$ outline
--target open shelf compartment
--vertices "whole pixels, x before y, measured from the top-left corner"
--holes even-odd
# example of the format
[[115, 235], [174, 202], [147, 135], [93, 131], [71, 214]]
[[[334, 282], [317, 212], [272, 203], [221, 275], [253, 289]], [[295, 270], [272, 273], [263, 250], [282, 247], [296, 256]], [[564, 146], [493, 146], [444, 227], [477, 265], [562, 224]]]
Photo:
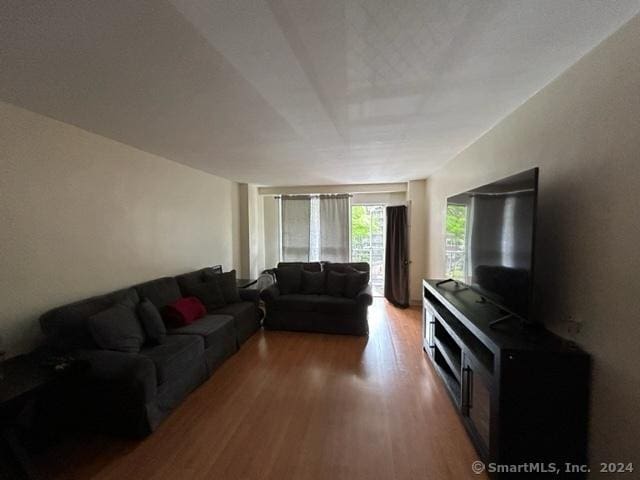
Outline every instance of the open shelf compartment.
[[433, 359], [437, 370], [455, 403], [459, 406], [461, 405], [461, 386], [459, 376], [455, 375], [453, 370], [440, 350], [436, 346]]
[[440, 321], [436, 319], [435, 328], [435, 345], [451, 369], [458, 381], [461, 381], [461, 374], [462, 352], [461, 347], [449, 333]]
[[[482, 366], [492, 375], [494, 371], [494, 353], [485, 345], [443, 305], [429, 292], [425, 289], [424, 294], [435, 314], [437, 320], [436, 325], [437, 329], [436, 334], [436, 339], [440, 330], [440, 339], [447, 338], [441, 333], [444, 329], [455, 346], [464, 345], [467, 352], [477, 359]], [[445, 341], [446, 346], [451, 347], [451, 344]], [[455, 348], [451, 349], [456, 352]]]

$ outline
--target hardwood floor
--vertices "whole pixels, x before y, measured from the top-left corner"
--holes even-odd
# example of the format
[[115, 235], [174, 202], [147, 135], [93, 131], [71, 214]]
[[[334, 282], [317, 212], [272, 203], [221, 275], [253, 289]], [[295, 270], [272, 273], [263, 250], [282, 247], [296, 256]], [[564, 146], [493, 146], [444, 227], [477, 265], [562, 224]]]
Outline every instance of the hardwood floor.
[[52, 449], [38, 462], [44, 477], [58, 479], [382, 479], [425, 479], [440, 480], [487, 479], [471, 472], [471, 464], [477, 456], [440, 380], [421, 351], [419, 309], [399, 310], [377, 298], [370, 310], [370, 338], [268, 331], [256, 334], [204, 384], [191, 394], [151, 436], [140, 442], [85, 435], [69, 439]]

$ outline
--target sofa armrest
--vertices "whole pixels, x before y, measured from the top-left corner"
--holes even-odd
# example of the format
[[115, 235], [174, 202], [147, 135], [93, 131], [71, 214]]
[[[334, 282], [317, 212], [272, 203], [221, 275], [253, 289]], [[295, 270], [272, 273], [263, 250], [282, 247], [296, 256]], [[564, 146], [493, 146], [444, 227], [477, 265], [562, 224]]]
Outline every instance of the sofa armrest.
[[370, 284], [369, 284], [364, 288], [357, 294], [355, 298], [357, 303], [362, 306], [369, 306], [372, 304], [373, 300], [372, 292], [372, 288]]
[[260, 293], [260, 298], [267, 303], [273, 302], [280, 294], [279, 288], [278, 288], [277, 284], [274, 284], [264, 289]]
[[246, 301], [256, 303], [258, 303], [260, 296], [259, 292], [257, 289], [253, 289], [243, 288], [244, 289], [239, 289], [239, 295], [242, 301]]
[[89, 365], [84, 375], [94, 384], [115, 385], [119, 388], [125, 389], [147, 402], [156, 397], [156, 385], [157, 381], [155, 365], [151, 359], [132, 353], [127, 353], [105, 350], [81, 350], [76, 352], [75, 356]]

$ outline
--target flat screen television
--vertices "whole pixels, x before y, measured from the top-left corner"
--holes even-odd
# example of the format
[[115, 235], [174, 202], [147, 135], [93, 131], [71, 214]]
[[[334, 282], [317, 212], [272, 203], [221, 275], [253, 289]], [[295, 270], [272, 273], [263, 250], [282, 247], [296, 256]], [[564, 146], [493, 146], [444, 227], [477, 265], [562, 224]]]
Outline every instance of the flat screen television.
[[534, 168], [448, 198], [447, 203], [445, 247], [447, 276], [464, 284], [479, 294], [482, 298], [527, 321], [531, 321], [531, 297], [533, 281], [533, 267], [538, 179], [538, 168]]

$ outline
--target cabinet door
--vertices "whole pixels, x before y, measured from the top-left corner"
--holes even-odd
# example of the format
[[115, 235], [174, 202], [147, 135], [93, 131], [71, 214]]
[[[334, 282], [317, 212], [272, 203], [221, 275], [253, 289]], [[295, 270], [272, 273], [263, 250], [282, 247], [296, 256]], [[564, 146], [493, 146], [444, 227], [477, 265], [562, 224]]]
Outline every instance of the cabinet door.
[[491, 443], [491, 408], [493, 399], [492, 390], [492, 379], [484, 367], [477, 362], [474, 357], [465, 353], [463, 363], [462, 394], [462, 413], [465, 417], [475, 439], [480, 445], [480, 449], [485, 456], [489, 454]]
[[435, 318], [434, 313], [432, 308], [427, 301], [424, 301], [423, 308], [423, 347], [426, 352], [431, 356], [433, 356], [435, 347]]

